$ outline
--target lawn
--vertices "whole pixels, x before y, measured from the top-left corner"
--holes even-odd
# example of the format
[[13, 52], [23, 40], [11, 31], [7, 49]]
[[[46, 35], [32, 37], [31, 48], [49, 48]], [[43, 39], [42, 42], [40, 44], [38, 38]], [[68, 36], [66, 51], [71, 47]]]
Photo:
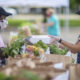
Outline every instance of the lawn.
[[[11, 27], [21, 27], [22, 25], [22, 24], [26, 23], [26, 25], [30, 26], [33, 22], [34, 21], [22, 20], [18, 19], [20, 20], [17, 19], [8, 19], [9, 25]], [[80, 20], [69, 20], [69, 26], [72, 27], [80, 27]], [[60, 26], [63, 27], [64, 27], [65, 24], [64, 23], [65, 21], [64, 20], [60, 20]]]

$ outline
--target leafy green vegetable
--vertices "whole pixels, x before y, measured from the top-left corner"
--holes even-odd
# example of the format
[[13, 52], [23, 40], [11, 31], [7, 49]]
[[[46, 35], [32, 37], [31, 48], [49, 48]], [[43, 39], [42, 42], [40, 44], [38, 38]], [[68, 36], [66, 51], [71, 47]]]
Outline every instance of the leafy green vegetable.
[[11, 76], [12, 75], [9, 76], [4, 75], [6, 74], [0, 73], [0, 80], [44, 80], [41, 78], [36, 74], [33, 72], [24, 70], [22, 71], [18, 74], [17, 73], [14, 77], [13, 75]]
[[38, 50], [35, 50], [34, 53], [35, 56], [39, 56], [39, 54]]
[[37, 77], [39, 76], [34, 73], [30, 71], [24, 71], [22, 75], [23, 77], [28, 79], [29, 80], [43, 80], [39, 77]]
[[67, 53], [67, 49], [65, 48], [64, 50], [60, 48], [58, 48], [56, 44], [51, 45], [49, 46], [50, 48], [50, 53], [53, 54], [58, 54], [65, 55]]
[[0, 73], [0, 80], [44, 80], [41, 78], [36, 74], [33, 72], [24, 70], [22, 71], [18, 74], [14, 76], [13, 75], [11, 76], [12, 75], [9, 76], [4, 75], [6, 74]]
[[42, 40], [41, 40], [34, 44], [36, 47], [40, 47], [44, 49], [45, 51], [48, 47], [44, 42], [43, 44]]
[[0, 80], [15, 80], [15, 77], [11, 76], [7, 76], [1, 73], [0, 74]]
[[14, 57], [14, 55], [19, 54], [21, 54], [21, 48], [24, 44], [24, 41], [22, 39], [18, 39], [12, 43], [11, 44], [10, 46], [6, 45], [8, 46], [2, 49], [4, 53], [5, 54], [9, 56]]

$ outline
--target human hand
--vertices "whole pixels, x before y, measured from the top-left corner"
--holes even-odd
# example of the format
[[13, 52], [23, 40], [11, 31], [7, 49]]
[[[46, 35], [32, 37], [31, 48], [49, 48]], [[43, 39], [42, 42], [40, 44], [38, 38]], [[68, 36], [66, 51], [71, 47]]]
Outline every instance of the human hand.
[[60, 39], [60, 37], [56, 37], [56, 36], [49, 35], [49, 36], [51, 39], [50, 44], [51, 42], [51, 44], [59, 41]]

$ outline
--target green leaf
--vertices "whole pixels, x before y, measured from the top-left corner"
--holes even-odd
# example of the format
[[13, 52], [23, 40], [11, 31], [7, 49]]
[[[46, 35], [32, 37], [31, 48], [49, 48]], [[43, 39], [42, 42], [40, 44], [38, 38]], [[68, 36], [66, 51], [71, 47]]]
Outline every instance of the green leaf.
[[34, 73], [29, 71], [24, 71], [22, 75], [23, 77], [28, 79], [29, 80], [43, 80], [39, 77], [37, 77], [39, 76]]

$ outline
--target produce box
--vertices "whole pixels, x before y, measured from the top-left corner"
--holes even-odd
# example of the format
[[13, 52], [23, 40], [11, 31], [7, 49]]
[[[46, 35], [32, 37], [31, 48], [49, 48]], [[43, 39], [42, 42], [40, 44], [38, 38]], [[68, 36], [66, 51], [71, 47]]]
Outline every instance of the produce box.
[[69, 66], [69, 72], [70, 70], [69, 76], [69, 80], [80, 80], [80, 65], [78, 64], [73, 64]]
[[[52, 78], [57, 76], [65, 72], [66, 71], [60, 70], [58, 70], [52, 67], [53, 66], [50, 66], [54, 64], [52, 62], [40, 63], [41, 62], [36, 63], [32, 60], [25, 58], [20, 60], [16, 59], [16, 62], [3, 68], [1, 72], [5, 73], [7, 75], [15, 75], [13, 76], [18, 75], [18, 78], [21, 73], [21, 69], [22, 70], [33, 72], [35, 73], [44, 80], [51, 80]], [[35, 63], [35, 67], [30, 67], [34, 65]], [[14, 60], [13, 58], [12, 63]], [[41, 65], [42, 65], [42, 66], [41, 67]], [[10, 72], [7, 72], [8, 71]], [[25, 78], [25, 80], [26, 80], [26, 79]]]
[[62, 62], [65, 69], [67, 67], [65, 66], [72, 63], [72, 58], [68, 56], [61, 55], [49, 54], [45, 54], [46, 60], [48, 62], [61, 63]]

